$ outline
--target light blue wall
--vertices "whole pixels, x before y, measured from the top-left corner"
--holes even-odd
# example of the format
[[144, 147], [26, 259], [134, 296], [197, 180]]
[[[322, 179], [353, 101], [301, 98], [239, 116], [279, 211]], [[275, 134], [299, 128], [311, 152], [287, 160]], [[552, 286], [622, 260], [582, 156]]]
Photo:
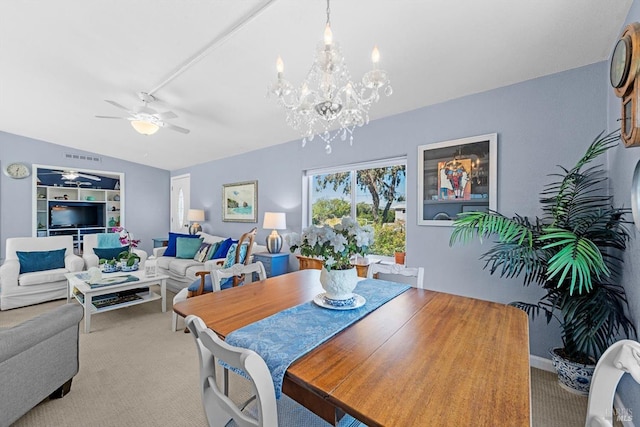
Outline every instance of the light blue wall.
[[[95, 154], [69, 148], [46, 142], [15, 135], [0, 131], [0, 167], [12, 162], [24, 162], [28, 164], [41, 164], [72, 168], [121, 172], [125, 174], [125, 219], [127, 229], [142, 241], [140, 247], [150, 253], [153, 246], [152, 238], [166, 235], [169, 228], [170, 193], [169, 195], [170, 175], [169, 171], [150, 167], [100, 155], [102, 162], [98, 163], [81, 160], [69, 160], [64, 157], [64, 153], [84, 155]], [[14, 180], [0, 173], [0, 237], [2, 241], [0, 257], [4, 258], [5, 242], [6, 238], [32, 236], [32, 178]]]
[[[356, 131], [353, 148], [344, 143], [336, 144], [332, 155], [325, 155], [322, 144], [315, 142], [302, 149], [298, 140], [250, 153], [173, 172], [174, 176], [184, 173], [191, 173], [191, 207], [206, 209], [205, 231], [217, 234], [238, 236], [254, 224], [222, 223], [220, 214], [222, 184], [252, 180], [258, 180], [259, 241], [263, 241], [269, 231], [260, 227], [264, 211], [286, 211], [288, 230], [299, 232], [302, 221], [301, 198], [301, 179], [303, 170], [403, 155], [407, 155], [407, 265], [424, 267], [426, 286], [430, 289], [506, 303], [516, 300], [536, 301], [541, 292], [537, 287], [524, 288], [519, 280], [502, 280], [482, 270], [483, 263], [477, 259], [489, 247], [476, 244], [451, 248], [448, 244], [451, 227], [417, 226], [417, 146], [440, 141], [497, 132], [499, 160], [498, 209], [508, 215], [517, 212], [523, 215], [538, 215], [538, 194], [548, 180], [547, 175], [557, 171], [555, 164], [573, 165], [596, 135], [606, 128], [606, 64], [600, 63], [375, 121]], [[531, 353], [548, 358], [547, 349], [561, 344], [558, 328], [554, 323], [549, 327], [542, 321], [531, 324]]]
[[[622, 145], [609, 155], [610, 178], [616, 205], [631, 206], [631, 184], [635, 165], [640, 159], [640, 147], [624, 148]], [[622, 279], [622, 284], [625, 288], [629, 304], [630, 312], [636, 328], [640, 333], [640, 268], [638, 260], [640, 259], [640, 244], [637, 238], [639, 233], [635, 227], [630, 225], [631, 239], [624, 257], [624, 269]], [[631, 408], [635, 424], [639, 425], [638, 417], [640, 417], [640, 395], [637, 384], [633, 381], [629, 375], [625, 375], [620, 384], [618, 391], [626, 407]], [[621, 100], [615, 96], [607, 78], [603, 83], [607, 88], [608, 124], [608, 128], [612, 131], [620, 128], [621, 108]], [[629, 23], [640, 21], [640, 6], [634, 1], [625, 23], [620, 29], [620, 34]], [[613, 40], [611, 47], [612, 51], [617, 40]]]

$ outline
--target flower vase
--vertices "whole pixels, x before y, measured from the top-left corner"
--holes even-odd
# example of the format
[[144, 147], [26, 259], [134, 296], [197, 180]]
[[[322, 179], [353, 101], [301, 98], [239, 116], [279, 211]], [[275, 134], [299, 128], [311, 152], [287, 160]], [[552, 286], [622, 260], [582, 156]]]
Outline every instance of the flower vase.
[[332, 270], [328, 271], [324, 268], [321, 269], [320, 278], [321, 285], [326, 292], [326, 298], [333, 300], [346, 300], [353, 297], [353, 293], [358, 281], [357, 270], [355, 267], [345, 270]]

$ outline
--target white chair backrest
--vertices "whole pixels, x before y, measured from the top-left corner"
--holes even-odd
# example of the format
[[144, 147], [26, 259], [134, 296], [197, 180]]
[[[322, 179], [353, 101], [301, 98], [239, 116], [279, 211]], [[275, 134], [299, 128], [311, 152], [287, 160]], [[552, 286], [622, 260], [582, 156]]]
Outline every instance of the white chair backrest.
[[65, 235], [61, 236], [35, 237], [28, 237], [6, 238], [5, 259], [17, 259], [17, 251], [31, 252], [36, 251], [48, 251], [65, 248], [65, 256], [72, 255], [74, 254], [73, 247], [73, 236], [69, 235]]
[[[83, 236], [83, 249], [84, 253], [91, 254], [95, 253], [94, 252], [94, 248], [98, 247], [98, 234], [102, 234], [101, 233], [98, 233], [94, 234], [87, 234]], [[120, 243], [117, 244], [121, 245]], [[109, 233], [112, 234], [114, 233]]]
[[[202, 319], [192, 315], [186, 317], [186, 323], [195, 339], [200, 359], [200, 382], [203, 405], [210, 427], [224, 427], [232, 418], [239, 427], [278, 427], [278, 421], [274, 385], [266, 363], [258, 354], [250, 350], [229, 345], [219, 338], [212, 330], [207, 328]], [[216, 381], [215, 359], [222, 360], [231, 367], [239, 369], [246, 373], [250, 380], [256, 397], [258, 419], [252, 418], [242, 411], [219, 387]]]
[[422, 289], [424, 288], [424, 267], [411, 268], [396, 264], [390, 265], [377, 263], [375, 264], [370, 264], [368, 268], [367, 275], [368, 278], [373, 278], [374, 276], [382, 280], [386, 280], [414, 285], [413, 280], [408, 278], [415, 278], [415, 287]]
[[590, 388], [585, 427], [613, 427], [613, 413], [612, 409], [614, 397], [618, 383], [624, 373], [629, 373], [640, 385], [640, 343], [632, 340], [621, 340], [611, 345], [602, 355], [595, 368]]
[[223, 279], [246, 274], [253, 274], [254, 272], [258, 274], [260, 280], [266, 279], [266, 272], [261, 261], [245, 265], [240, 263], [235, 264], [226, 269], [216, 269], [211, 272], [214, 292], [221, 290], [221, 282]]

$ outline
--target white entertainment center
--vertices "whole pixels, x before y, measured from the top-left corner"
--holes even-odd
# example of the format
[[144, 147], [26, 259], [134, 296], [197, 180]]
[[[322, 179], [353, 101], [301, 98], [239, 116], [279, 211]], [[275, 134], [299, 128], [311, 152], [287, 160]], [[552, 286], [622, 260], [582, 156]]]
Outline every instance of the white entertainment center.
[[93, 170], [84, 170], [42, 165], [33, 165], [33, 205], [32, 228], [34, 236], [72, 235], [74, 239], [74, 248], [81, 254], [83, 235], [107, 232], [116, 226], [124, 226], [124, 173]]

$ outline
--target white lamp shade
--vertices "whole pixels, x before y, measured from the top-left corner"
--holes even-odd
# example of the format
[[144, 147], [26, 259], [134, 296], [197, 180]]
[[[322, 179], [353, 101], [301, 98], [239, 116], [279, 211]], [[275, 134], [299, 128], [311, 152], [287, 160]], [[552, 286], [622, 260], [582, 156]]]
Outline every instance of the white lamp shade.
[[205, 219], [205, 214], [204, 210], [196, 209], [189, 209], [188, 211], [187, 220], [190, 221], [204, 221]]
[[146, 135], [151, 135], [157, 132], [160, 128], [156, 124], [145, 121], [136, 120], [132, 120], [130, 123], [135, 130], [141, 134]]
[[273, 229], [282, 230], [286, 229], [286, 214], [279, 212], [265, 212], [263, 224], [263, 228], [268, 229]]

